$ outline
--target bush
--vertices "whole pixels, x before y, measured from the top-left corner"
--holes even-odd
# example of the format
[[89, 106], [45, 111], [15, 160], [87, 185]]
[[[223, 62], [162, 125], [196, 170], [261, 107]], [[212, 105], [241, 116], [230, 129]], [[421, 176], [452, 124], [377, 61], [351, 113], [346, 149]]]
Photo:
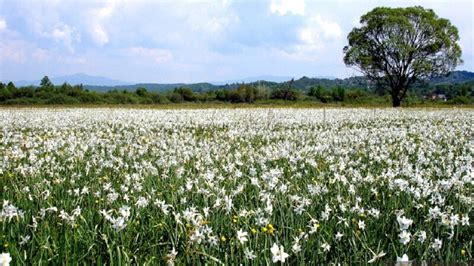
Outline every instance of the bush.
[[85, 92], [83, 93], [82, 93], [77, 96], [79, 101], [82, 103], [104, 103], [104, 98], [100, 95], [94, 92]]
[[46, 99], [45, 103], [48, 104], [77, 104], [81, 102], [76, 98], [71, 97], [63, 94], [52, 94], [54, 95], [50, 95], [49, 98]]
[[273, 91], [271, 97], [273, 99], [278, 99], [294, 101], [298, 100], [300, 98], [300, 94], [297, 90], [293, 89], [284, 88], [280, 88]]
[[105, 96], [106, 102], [112, 104], [135, 104], [139, 103], [139, 97], [134, 94], [127, 93], [121, 92], [113, 92], [105, 94]]
[[5, 101], [5, 104], [10, 105], [27, 105], [38, 104], [42, 104], [46, 103], [42, 100], [37, 98], [16, 98], [14, 99], [9, 99]]
[[138, 88], [137, 88], [135, 92], [138, 96], [143, 97], [145, 97], [148, 93], [146, 88], [140, 87]]
[[156, 94], [158, 93], [151, 95], [151, 98], [154, 104], [155, 103], [162, 104], [166, 103], [170, 103], [170, 100], [165, 96], [161, 94]]
[[180, 103], [184, 101], [184, 99], [182, 95], [178, 93], [174, 92], [173, 92], [169, 94], [168, 93], [167, 98], [168, 98], [170, 102], [176, 103]]
[[344, 98], [344, 96], [340, 96], [335, 92], [332, 93], [332, 94], [327, 90], [322, 87], [323, 86], [317, 85], [319, 86], [315, 86], [311, 87], [309, 92], [308, 95], [313, 97], [322, 102], [325, 103], [329, 102], [333, 100], [333, 95], [331, 94], [337, 95], [335, 96]]
[[367, 92], [360, 89], [355, 89], [347, 91], [345, 95], [348, 100], [359, 100], [365, 97], [367, 97]]
[[181, 88], [175, 88], [173, 92], [174, 93], [181, 95], [182, 101], [196, 101], [196, 97], [192, 90], [189, 88], [183, 87], [179, 87]]
[[471, 103], [471, 99], [469, 97], [465, 96], [459, 96], [454, 98], [449, 101], [448, 102], [448, 103], [455, 104], [469, 104]]

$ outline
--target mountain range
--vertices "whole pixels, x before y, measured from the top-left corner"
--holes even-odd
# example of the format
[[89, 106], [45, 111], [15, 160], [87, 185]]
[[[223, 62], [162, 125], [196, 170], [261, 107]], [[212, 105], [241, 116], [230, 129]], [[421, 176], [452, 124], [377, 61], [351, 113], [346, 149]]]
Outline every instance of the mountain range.
[[[76, 73], [78, 74], [69, 75], [54, 77], [50, 78], [51, 82], [56, 85], [60, 85], [66, 82], [73, 85], [83, 84], [86, 85], [109, 86], [132, 85], [132, 82], [128, 82], [112, 79], [106, 77], [94, 76], [82, 73]], [[40, 82], [40, 79], [36, 80], [26, 80], [14, 81], [15, 86], [39, 86]]]
[[[263, 76], [251, 77], [238, 80], [232, 80], [217, 82], [189, 83], [168, 83], [164, 84], [156, 83], [135, 83], [112, 79], [104, 77], [93, 76], [82, 73], [51, 78], [52, 84], [59, 85], [65, 82], [74, 85], [83, 84], [86, 89], [99, 91], [122, 90], [135, 90], [136, 88], [143, 87], [151, 91], [166, 91], [178, 87], [188, 87], [195, 91], [204, 91], [224, 88], [234, 88], [242, 83], [259, 84], [271, 87], [277, 86], [292, 79], [292, 77], [272, 76]], [[294, 79], [292, 86], [301, 90], [308, 90], [311, 86], [319, 85], [329, 88], [340, 86], [345, 88], [364, 87], [370, 86], [368, 81], [364, 76], [359, 76], [341, 79], [332, 77], [307, 77], [305, 76], [298, 79]], [[474, 72], [464, 71], [454, 71], [444, 77], [440, 77], [429, 80], [430, 84], [460, 83], [474, 81]], [[23, 81], [13, 82], [18, 87], [31, 85], [38, 86], [41, 80]]]

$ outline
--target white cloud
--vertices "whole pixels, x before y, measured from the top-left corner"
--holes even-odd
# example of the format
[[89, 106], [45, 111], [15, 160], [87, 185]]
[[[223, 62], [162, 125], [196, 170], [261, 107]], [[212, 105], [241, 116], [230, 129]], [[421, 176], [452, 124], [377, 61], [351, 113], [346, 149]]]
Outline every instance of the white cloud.
[[232, 22], [238, 22], [238, 17], [213, 17], [205, 25], [209, 32], [214, 33], [221, 32]]
[[58, 63], [63, 64], [77, 65], [84, 64], [87, 62], [82, 55], [73, 55], [73, 56], [65, 54], [58, 54], [58, 52], [53, 50], [46, 50], [48, 49], [30, 47], [30, 50], [32, 50], [31, 54], [31, 58], [35, 60], [40, 63], [44, 63], [45, 61], [54, 62]]
[[303, 0], [272, 0], [270, 7], [271, 12], [273, 13], [277, 13], [281, 15], [285, 15], [288, 13], [296, 15], [304, 15], [305, 11], [305, 1]]
[[95, 42], [99, 45], [103, 45], [109, 42], [109, 38], [107, 33], [102, 26], [98, 25], [94, 25], [91, 30], [91, 34]]
[[111, 17], [116, 7], [116, 1], [109, 0], [103, 7], [97, 9], [93, 9], [90, 13], [90, 18], [89, 31], [93, 40], [97, 44], [101, 46], [107, 44], [109, 41], [109, 36], [105, 28], [104, 24], [107, 19]]
[[19, 41], [13, 41], [9, 42], [0, 42], [0, 62], [5, 62], [24, 63], [26, 60], [26, 56], [24, 50], [25, 50], [27, 45], [23, 42]]
[[[240, 22], [239, 17], [234, 14], [230, 9], [228, 3], [225, 1], [221, 1], [223, 2], [217, 3], [196, 2], [194, 3], [188, 4], [185, 10], [187, 18], [187, 23], [192, 30], [197, 32], [206, 34], [209, 36], [215, 37], [217, 33], [218, 34], [222, 33], [232, 25]], [[178, 4], [177, 8], [180, 8]]]
[[309, 18], [306, 23], [305, 27], [300, 31], [300, 38], [304, 43], [313, 45], [318, 46], [322, 46], [324, 41], [329, 40], [334, 40], [340, 38], [342, 35], [342, 30], [338, 23], [336, 22], [324, 19], [319, 14]]
[[144, 57], [148, 59], [152, 59], [152, 61], [159, 64], [171, 61], [173, 59], [173, 55], [170, 50], [162, 49], [153, 49], [141, 47], [139, 46], [134, 46], [136, 47], [131, 47], [125, 50], [127, 51], [129, 55], [134, 56], [139, 56]]
[[1, 18], [0, 19], [0, 32], [1, 32], [7, 29], [7, 24], [5, 19]]
[[37, 48], [32, 54], [32, 58], [33, 58], [38, 61], [43, 61], [49, 58], [50, 57], [50, 53], [46, 50], [41, 48]]
[[333, 46], [342, 37], [342, 30], [338, 23], [330, 20], [324, 19], [321, 15], [317, 14], [317, 15], [310, 17], [306, 20], [305, 24], [298, 32], [298, 37], [300, 42], [295, 44], [288, 50], [276, 50], [277, 54], [291, 60], [300, 61], [317, 61], [324, 57], [323, 51], [328, 45]]
[[66, 64], [77, 65], [85, 64], [88, 61], [82, 57], [78, 56], [64, 56], [66, 57], [61, 57], [57, 58], [57, 62]]
[[317, 61], [321, 58], [319, 53], [317, 52], [320, 52], [320, 47], [304, 44], [298, 44], [294, 46], [293, 46], [291, 51], [289, 51], [281, 49], [275, 49], [274, 48], [273, 53], [280, 57], [295, 61]]
[[51, 32], [45, 33], [42, 34], [45, 36], [51, 38], [57, 42], [62, 42], [70, 52], [73, 52], [74, 50], [73, 46], [73, 42], [77, 42], [80, 41], [80, 36], [76, 29], [75, 28], [70, 26], [63, 23], [58, 23]]
[[306, 25], [301, 29], [299, 33], [299, 37], [302, 42], [302, 46], [309, 46], [310, 50], [318, 50], [324, 48], [326, 43], [339, 39], [342, 35], [342, 30], [338, 23], [336, 22], [324, 19], [318, 13], [318, 15], [311, 17], [307, 20]]

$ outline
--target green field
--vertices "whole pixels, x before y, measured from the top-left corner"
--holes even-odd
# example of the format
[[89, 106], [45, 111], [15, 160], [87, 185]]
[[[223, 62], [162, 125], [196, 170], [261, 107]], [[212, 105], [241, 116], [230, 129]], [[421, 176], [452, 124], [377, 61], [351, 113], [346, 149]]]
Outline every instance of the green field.
[[404, 255], [408, 260], [473, 263], [473, 197], [474, 111], [470, 108], [412, 108], [408, 109], [368, 108], [313, 108], [321, 105], [294, 104], [286, 108], [275, 103], [270, 105], [209, 105], [111, 106], [91, 108], [29, 108], [0, 108], [0, 199], [3, 203], [0, 214], [0, 253], [11, 255], [12, 265], [29, 264], [178, 264], [224, 264], [228, 265], [285, 263], [294, 265], [361, 264], [392, 264]]

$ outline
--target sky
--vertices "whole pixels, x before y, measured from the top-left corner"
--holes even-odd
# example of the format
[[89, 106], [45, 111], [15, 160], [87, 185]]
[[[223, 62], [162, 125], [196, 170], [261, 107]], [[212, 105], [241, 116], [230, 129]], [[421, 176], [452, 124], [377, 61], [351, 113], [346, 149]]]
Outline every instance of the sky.
[[358, 23], [361, 16], [378, 6], [402, 7], [418, 5], [432, 9], [441, 17], [449, 19], [459, 30], [464, 64], [457, 68], [474, 72], [474, 3], [469, 0], [410, 1], [406, 0], [335, 1], [325, 0], [264, 0], [260, 1], [242, 0], [238, 1], [224, 0], [155, 1], [137, 0], [0, 0], [0, 80], [37, 80], [46, 75], [52, 77], [81, 73], [131, 82], [157, 82], [162, 83], [183, 82], [224, 81], [265, 75], [299, 77], [331, 76], [343, 78], [361, 74], [344, 65], [342, 49], [347, 43], [347, 35]]

